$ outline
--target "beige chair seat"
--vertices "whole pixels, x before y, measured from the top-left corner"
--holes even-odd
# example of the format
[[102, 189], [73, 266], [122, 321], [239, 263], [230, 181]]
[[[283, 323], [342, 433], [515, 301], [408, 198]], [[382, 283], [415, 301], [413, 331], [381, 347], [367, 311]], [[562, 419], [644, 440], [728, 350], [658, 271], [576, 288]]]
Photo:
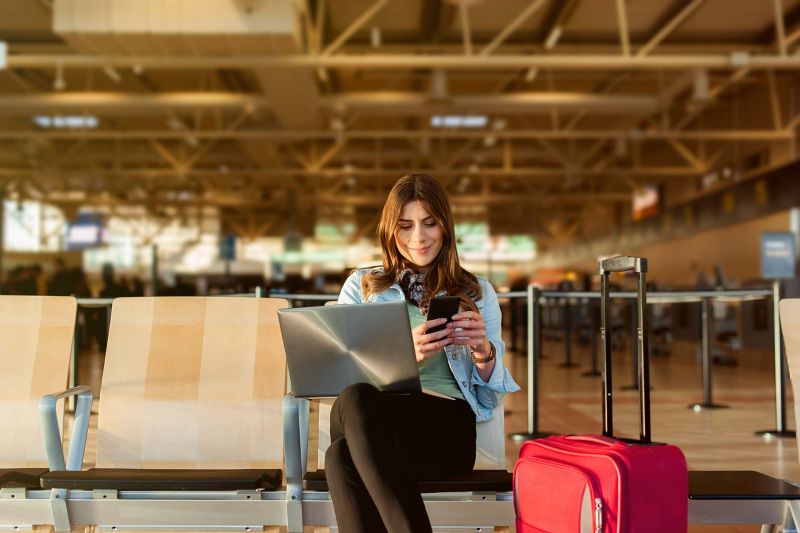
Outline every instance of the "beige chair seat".
[[[512, 474], [504, 470], [474, 470], [468, 473], [450, 476], [427, 476], [423, 473], [423, 477], [417, 483], [420, 493], [459, 492], [506, 492], [512, 490]], [[329, 491], [324, 470], [309, 471], [304, 477], [304, 486], [305, 490], [322, 491]]]
[[0, 469], [0, 488], [22, 488], [30, 490], [42, 488], [41, 483], [41, 477], [49, 470], [46, 468], [21, 468], [17, 469]]
[[61, 471], [48, 473], [42, 477], [42, 487], [51, 489], [55, 488], [92, 490], [145, 491], [219, 491], [242, 490], [275, 490], [280, 487], [282, 475], [281, 469], [122, 469], [95, 468], [84, 471]]

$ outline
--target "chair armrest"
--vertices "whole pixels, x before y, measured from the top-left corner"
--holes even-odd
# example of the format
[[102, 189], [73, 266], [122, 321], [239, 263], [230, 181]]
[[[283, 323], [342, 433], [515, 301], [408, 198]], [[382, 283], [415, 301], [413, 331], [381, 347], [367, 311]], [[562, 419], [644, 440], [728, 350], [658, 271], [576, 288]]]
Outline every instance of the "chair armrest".
[[[93, 395], [90, 387], [84, 386], [78, 386], [60, 392], [43, 396], [40, 401], [40, 411], [43, 434], [48, 461], [49, 470], [81, 470], [88, 431]], [[72, 396], [77, 396], [72, 434], [66, 464], [64, 457], [62, 440], [58, 424], [58, 419], [56, 407], [58, 400], [68, 398]]]
[[287, 498], [294, 500], [300, 500], [302, 496], [303, 478], [307, 469], [309, 403], [308, 399], [300, 399], [286, 394], [283, 401], [284, 452], [285, 456], [287, 493]]

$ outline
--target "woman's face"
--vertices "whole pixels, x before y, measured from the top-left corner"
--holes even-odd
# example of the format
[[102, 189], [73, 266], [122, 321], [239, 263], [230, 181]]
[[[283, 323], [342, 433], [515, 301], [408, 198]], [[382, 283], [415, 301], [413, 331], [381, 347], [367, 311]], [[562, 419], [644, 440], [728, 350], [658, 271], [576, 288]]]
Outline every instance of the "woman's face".
[[399, 251], [403, 257], [418, 267], [424, 273], [429, 269], [431, 264], [438, 255], [443, 245], [443, 230], [436, 221], [423, 207], [419, 201], [414, 200], [406, 204], [402, 210], [395, 233], [395, 238]]

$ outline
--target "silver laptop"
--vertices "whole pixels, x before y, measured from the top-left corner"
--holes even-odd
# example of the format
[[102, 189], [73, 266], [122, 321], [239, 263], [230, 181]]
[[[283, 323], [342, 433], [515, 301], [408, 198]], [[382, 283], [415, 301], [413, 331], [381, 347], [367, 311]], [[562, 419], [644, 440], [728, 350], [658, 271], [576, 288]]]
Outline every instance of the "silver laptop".
[[371, 383], [382, 391], [407, 393], [421, 390], [407, 308], [405, 301], [396, 302], [281, 309], [278, 314], [291, 382], [292, 394], [297, 397], [334, 397], [349, 385], [362, 382]]

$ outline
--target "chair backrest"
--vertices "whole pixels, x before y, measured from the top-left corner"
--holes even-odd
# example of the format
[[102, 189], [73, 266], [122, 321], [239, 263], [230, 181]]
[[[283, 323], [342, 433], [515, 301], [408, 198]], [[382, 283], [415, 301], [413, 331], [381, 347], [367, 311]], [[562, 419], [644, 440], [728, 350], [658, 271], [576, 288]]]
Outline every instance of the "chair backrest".
[[[506, 468], [505, 461], [505, 446], [504, 409], [502, 404], [494, 409], [494, 417], [488, 421], [476, 424], [476, 456], [475, 469], [482, 470], [501, 470]], [[324, 468], [324, 461], [325, 451], [330, 444], [330, 414], [333, 403], [332, 399], [327, 399], [319, 401], [319, 425], [318, 468]], [[332, 301], [324, 305], [337, 305]]]
[[[785, 299], [780, 302], [780, 307], [779, 312], [786, 355], [793, 390], [795, 418], [796, 423], [800, 422], [800, 299]], [[800, 453], [800, 440], [798, 440], [798, 449]]]
[[47, 459], [40, 425], [39, 402], [42, 395], [59, 392], [66, 387], [75, 325], [77, 302], [71, 297], [39, 296], [0, 296], [0, 467], [47, 467]]
[[277, 309], [288, 307], [287, 300], [234, 297], [146, 297], [142, 298], [121, 298], [114, 301], [100, 398], [96, 463], [98, 467], [137, 468], [280, 468], [283, 461], [282, 400], [285, 390], [285, 356], [277, 315]]

